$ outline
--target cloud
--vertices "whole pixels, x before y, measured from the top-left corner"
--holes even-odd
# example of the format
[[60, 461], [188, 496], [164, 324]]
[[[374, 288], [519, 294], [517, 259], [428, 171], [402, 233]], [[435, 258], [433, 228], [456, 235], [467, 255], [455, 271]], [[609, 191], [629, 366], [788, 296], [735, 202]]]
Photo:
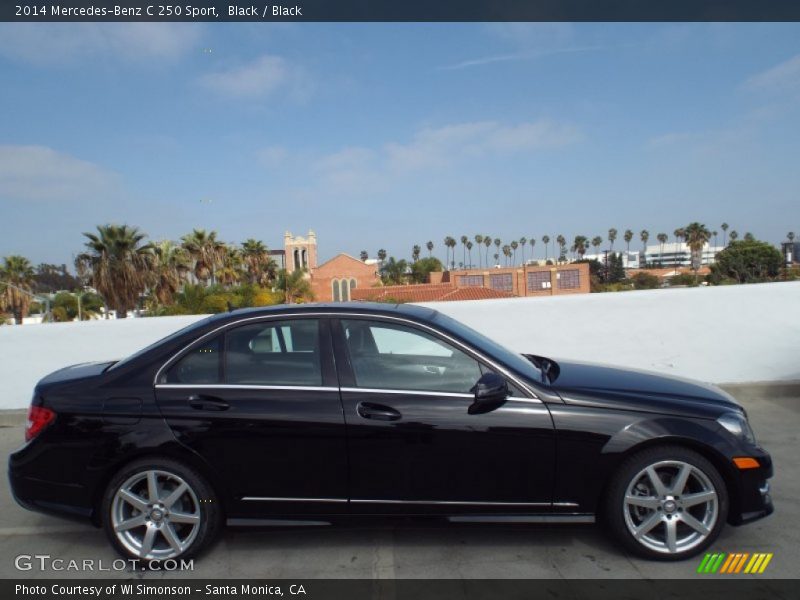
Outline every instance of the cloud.
[[562, 147], [579, 141], [583, 137], [575, 126], [544, 119], [515, 125], [505, 125], [492, 121], [470, 122], [423, 130], [417, 133], [410, 142], [404, 144], [392, 143], [385, 146], [386, 154], [389, 165], [395, 169], [408, 170], [442, 166], [463, 158], [488, 156], [494, 154]]
[[269, 55], [264, 55], [246, 64], [237, 66], [203, 75], [199, 80], [199, 84], [206, 89], [222, 96], [238, 98], [261, 98], [269, 95], [280, 89], [284, 89], [294, 96], [304, 96], [308, 91], [308, 81], [303, 71], [298, 67], [291, 65], [282, 57]]
[[799, 54], [777, 65], [751, 77], [743, 83], [744, 88], [750, 90], [779, 91], [790, 89], [796, 89], [800, 88], [800, 54]]
[[68, 201], [83, 200], [109, 195], [118, 188], [118, 176], [93, 163], [79, 159], [44, 146], [0, 145], [0, 197], [20, 201]]
[[260, 149], [256, 153], [256, 159], [259, 164], [267, 168], [274, 168], [283, 164], [287, 158], [288, 152], [283, 146], [269, 146]]
[[72, 23], [65, 24], [38, 23], [0, 23], [0, 56], [40, 66], [69, 66], [83, 63], [86, 59], [107, 60], [119, 60], [132, 63], [176, 62], [198, 45], [204, 29], [199, 24], [179, 23]]

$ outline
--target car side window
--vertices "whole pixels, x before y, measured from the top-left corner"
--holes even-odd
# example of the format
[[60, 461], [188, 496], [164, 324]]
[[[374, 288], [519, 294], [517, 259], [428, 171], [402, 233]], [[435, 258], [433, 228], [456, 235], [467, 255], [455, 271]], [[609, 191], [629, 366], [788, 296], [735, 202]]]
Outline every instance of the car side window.
[[481, 375], [481, 370], [478, 362], [457, 348], [423, 331], [410, 327], [377, 321], [359, 320], [341, 320], [342, 326], [357, 386], [367, 388], [469, 393]]
[[322, 378], [318, 319], [296, 319], [298, 320], [271, 321], [241, 326], [227, 332], [225, 359], [225, 376], [227, 384], [250, 385], [273, 385], [322, 386]]
[[162, 383], [177, 384], [217, 384], [221, 382], [221, 359], [222, 337], [218, 336], [193, 348], [168, 370], [165, 377], [162, 377]]

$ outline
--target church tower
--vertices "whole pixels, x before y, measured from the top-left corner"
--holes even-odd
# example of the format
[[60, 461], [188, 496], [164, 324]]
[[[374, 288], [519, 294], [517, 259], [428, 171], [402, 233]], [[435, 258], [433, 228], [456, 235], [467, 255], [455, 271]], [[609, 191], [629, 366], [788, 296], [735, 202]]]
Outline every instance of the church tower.
[[297, 236], [293, 236], [291, 232], [286, 231], [284, 238], [284, 247], [287, 272], [292, 272], [298, 269], [307, 269], [309, 273], [317, 268], [317, 244], [316, 235], [313, 230], [309, 230], [307, 237]]

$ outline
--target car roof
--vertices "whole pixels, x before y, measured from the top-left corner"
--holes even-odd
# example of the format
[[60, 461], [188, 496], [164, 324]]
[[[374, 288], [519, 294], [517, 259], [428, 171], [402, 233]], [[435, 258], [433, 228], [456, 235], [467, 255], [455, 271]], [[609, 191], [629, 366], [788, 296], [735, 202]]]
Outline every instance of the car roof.
[[335, 303], [319, 303], [283, 304], [265, 307], [257, 307], [237, 309], [229, 312], [216, 315], [219, 320], [236, 319], [244, 316], [251, 317], [277, 315], [286, 313], [325, 312], [346, 314], [353, 313], [366, 313], [378, 315], [386, 315], [405, 316], [424, 321], [433, 321], [439, 311], [425, 307], [408, 304], [395, 304], [368, 302], [337, 302]]

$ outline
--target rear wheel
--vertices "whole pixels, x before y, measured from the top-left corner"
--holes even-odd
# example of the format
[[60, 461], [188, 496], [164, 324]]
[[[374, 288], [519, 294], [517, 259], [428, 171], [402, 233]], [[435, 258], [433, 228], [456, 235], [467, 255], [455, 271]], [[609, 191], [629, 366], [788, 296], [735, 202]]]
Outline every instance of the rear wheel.
[[110, 482], [102, 502], [103, 525], [111, 542], [120, 553], [129, 557], [147, 561], [186, 558], [194, 555], [213, 540], [219, 528], [220, 511], [210, 485], [195, 471], [179, 462], [169, 459], [148, 459], [131, 463], [121, 470]]
[[627, 459], [612, 480], [606, 500], [606, 520], [612, 531], [629, 550], [646, 557], [667, 560], [678, 560], [694, 556], [709, 546], [717, 538], [727, 518], [728, 500], [725, 484], [715, 467], [701, 455], [684, 447], [665, 446], [645, 450]]

